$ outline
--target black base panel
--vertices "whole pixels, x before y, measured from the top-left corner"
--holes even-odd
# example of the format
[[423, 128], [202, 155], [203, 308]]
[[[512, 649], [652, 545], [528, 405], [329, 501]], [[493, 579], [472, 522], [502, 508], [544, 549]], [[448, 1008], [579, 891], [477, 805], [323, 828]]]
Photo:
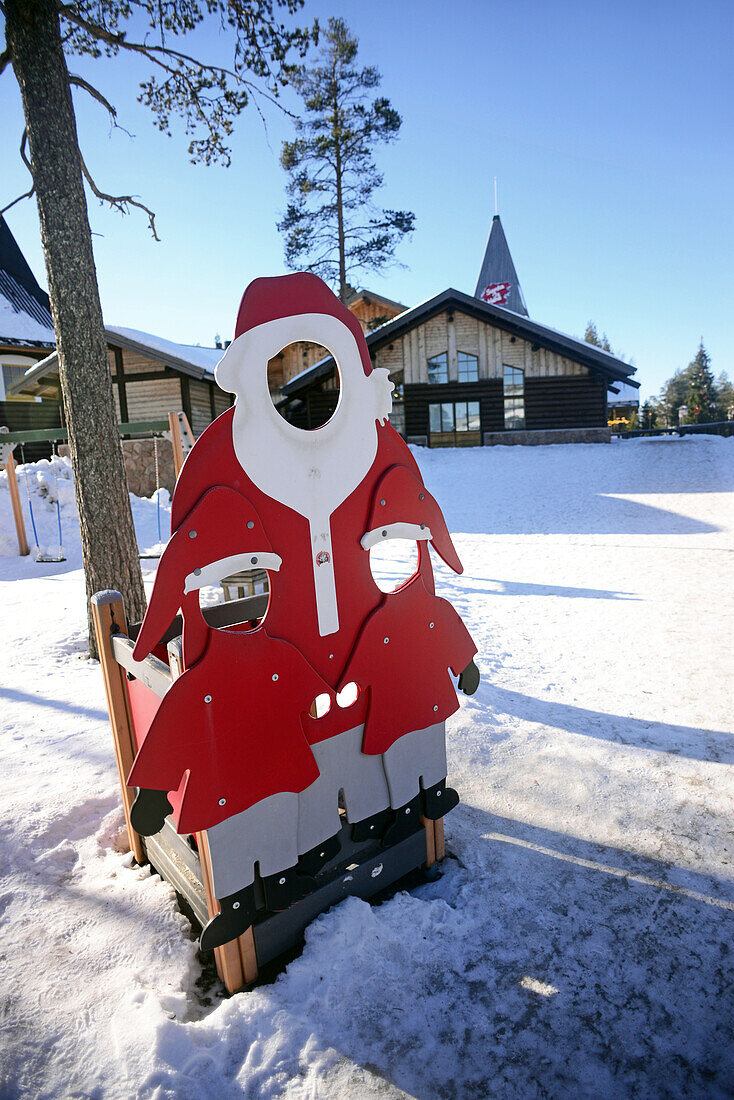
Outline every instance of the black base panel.
[[[256, 954], [259, 967], [273, 960], [300, 941], [307, 926], [315, 917], [348, 896], [355, 896], [365, 899], [377, 894], [426, 862], [425, 832], [422, 828], [411, 836], [388, 849], [375, 853], [369, 858], [349, 867], [287, 910], [265, 916], [254, 924], [253, 929]], [[322, 881], [323, 871], [317, 881]]]
[[[258, 965], [262, 967], [293, 947], [300, 941], [307, 926], [315, 917], [348, 896], [357, 896], [365, 900], [382, 892], [400, 879], [424, 865], [426, 860], [425, 830], [421, 827], [401, 842], [383, 850], [377, 841], [354, 842], [351, 838], [351, 828], [345, 821], [340, 834], [341, 851], [316, 875], [316, 890], [283, 912], [270, 913], [263, 908], [252, 928]], [[162, 831], [144, 840], [147, 856], [155, 870], [183, 897], [201, 926], [207, 923], [208, 913], [198, 853], [187, 838], [176, 833], [167, 819]], [[264, 901], [261, 879], [256, 875], [255, 888], [260, 906]]]

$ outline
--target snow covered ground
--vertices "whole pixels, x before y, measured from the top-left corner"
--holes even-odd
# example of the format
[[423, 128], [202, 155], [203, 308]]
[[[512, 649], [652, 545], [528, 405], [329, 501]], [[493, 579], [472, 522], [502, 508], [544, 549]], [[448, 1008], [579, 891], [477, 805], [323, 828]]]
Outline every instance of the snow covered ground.
[[[373, 907], [352, 898], [312, 923], [301, 955], [272, 983], [228, 999], [203, 965], [169, 887], [126, 855], [117, 781], [99, 668], [85, 658], [83, 589], [73, 497], [65, 463], [28, 468], [40, 541], [55, 551], [55, 495], [60, 496], [67, 563], [47, 566], [15, 556], [7, 484], [0, 480], [0, 888], [1, 1096], [126, 1098], [313, 1097], [721, 1097], [734, 1095], [732, 929], [734, 925], [732, 660], [731, 627], [734, 609], [734, 440], [688, 436], [591, 445], [416, 452], [428, 485], [441, 502], [467, 570], [460, 579], [440, 569], [439, 590], [454, 601], [478, 643], [483, 683], [449, 723], [450, 774], [464, 801], [445, 823], [450, 850], [442, 879]], [[132, 500], [141, 546], [156, 543], [156, 501]], [[399, 575], [399, 559], [382, 556], [383, 577]]]

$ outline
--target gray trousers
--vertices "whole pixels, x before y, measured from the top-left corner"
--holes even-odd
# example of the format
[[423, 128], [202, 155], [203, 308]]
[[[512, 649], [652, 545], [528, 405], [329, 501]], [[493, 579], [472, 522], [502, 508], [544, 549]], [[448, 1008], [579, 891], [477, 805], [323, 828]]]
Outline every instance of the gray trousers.
[[207, 830], [211, 858], [214, 893], [218, 899], [235, 893], [253, 882], [257, 863], [262, 877], [295, 866], [300, 856], [336, 834], [340, 830], [339, 798], [342, 791], [347, 820], [353, 824], [390, 807], [398, 808], [416, 796], [421, 790], [432, 786], [446, 777], [445, 729], [444, 722], [404, 735], [381, 757], [362, 754], [363, 725], [311, 746], [321, 774], [302, 794], [282, 793], [273, 795]]

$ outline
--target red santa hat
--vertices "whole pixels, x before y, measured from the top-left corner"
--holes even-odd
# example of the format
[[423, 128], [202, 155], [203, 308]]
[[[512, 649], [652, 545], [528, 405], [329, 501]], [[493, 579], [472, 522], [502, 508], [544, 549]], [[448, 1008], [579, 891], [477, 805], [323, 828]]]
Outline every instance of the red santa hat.
[[244, 333], [262, 324], [288, 317], [316, 313], [335, 317], [347, 327], [355, 338], [360, 354], [365, 375], [369, 376], [372, 372], [372, 366], [362, 327], [356, 317], [337, 297], [322, 280], [312, 273], [302, 272], [278, 277], [258, 278], [252, 281], [244, 292], [239, 309], [235, 329], [235, 339]]
[[369, 516], [367, 532], [362, 544], [372, 545], [382, 537], [390, 537], [392, 527], [409, 524], [419, 531], [430, 530], [430, 543], [443, 560], [455, 573], [463, 573], [463, 568], [448, 531], [444, 518], [437, 502], [411, 470], [402, 465], [393, 465], [382, 477], [376, 487]]
[[141, 660], [154, 649], [181, 607], [184, 596], [187, 577], [201, 571], [209, 564], [236, 555], [253, 554], [251, 565], [257, 568], [259, 555], [271, 553], [272, 547], [259, 516], [251, 502], [230, 487], [217, 486], [206, 492], [173, 534], [161, 558], [152, 595], [132, 654], [136, 660]]

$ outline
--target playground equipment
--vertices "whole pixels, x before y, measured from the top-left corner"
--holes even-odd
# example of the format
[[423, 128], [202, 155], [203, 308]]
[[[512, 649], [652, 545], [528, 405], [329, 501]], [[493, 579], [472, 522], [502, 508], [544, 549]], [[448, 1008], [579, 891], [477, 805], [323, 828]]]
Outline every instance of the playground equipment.
[[[452, 605], [435, 595], [429, 546], [458, 574], [463, 570], [437, 503], [424, 485], [411, 451], [388, 423], [392, 389], [385, 370], [373, 369], [359, 323], [319, 279], [300, 274], [254, 281], [243, 296], [234, 339], [217, 368], [217, 382], [238, 398], [198, 439], [178, 480], [172, 503], [171, 538], [163, 553], [144, 621], [128, 627], [119, 592], [96, 593], [92, 605], [132, 852], [140, 863], [147, 859], [185, 897], [202, 928], [201, 947], [214, 950], [220, 975], [231, 992], [254, 980], [262, 966], [295, 944], [312, 917], [349, 894], [368, 899], [416, 868], [429, 867], [444, 855], [443, 817], [459, 800], [446, 781], [445, 721], [460, 705], [449, 669], [467, 695], [479, 686], [475, 646]], [[333, 419], [315, 431], [302, 431], [284, 420], [271, 403], [266, 364], [283, 346], [305, 340], [325, 346], [336, 358], [342, 387]], [[370, 548], [396, 537], [418, 544], [416, 573], [391, 593], [380, 592], [370, 571]], [[200, 589], [255, 568], [267, 571], [269, 591], [208, 608], [200, 608]]]
[[[34, 515], [23, 444], [20, 443], [27, 502], [37, 552], [34, 560], [39, 563], [59, 563], [66, 560], [64, 553], [60, 505], [58, 489], [58, 473], [56, 463], [52, 462], [54, 478], [56, 514], [58, 533], [58, 553], [55, 557], [41, 551]], [[54, 441], [52, 452], [53, 457], [58, 458], [57, 445]]]
[[[24, 466], [25, 460], [23, 449], [25, 443], [51, 443], [53, 456], [58, 456], [58, 443], [67, 443], [68, 435], [65, 429], [57, 428], [11, 432], [5, 427], [0, 427], [0, 465], [5, 467], [7, 473], [20, 556], [26, 556], [30, 552], [26, 531], [13, 452], [16, 446], [20, 446]], [[157, 447], [159, 438], [167, 438], [172, 444], [175, 477], [179, 474], [185, 458], [193, 447], [194, 439], [188, 419], [184, 412], [170, 412], [166, 420], [148, 421], [118, 424], [118, 429], [122, 438], [150, 438], [154, 440], [156, 491], [160, 488]], [[56, 512], [59, 541], [59, 553], [56, 557], [38, 553], [35, 560], [40, 563], [64, 561], [60, 505], [58, 494], [58, 473], [54, 463], [53, 469], [56, 492]], [[29, 516], [37, 550], [40, 550], [27, 471], [23, 470]], [[161, 528], [159, 495], [156, 493], [159, 548], [163, 546]], [[160, 552], [145, 557], [160, 557]]]

